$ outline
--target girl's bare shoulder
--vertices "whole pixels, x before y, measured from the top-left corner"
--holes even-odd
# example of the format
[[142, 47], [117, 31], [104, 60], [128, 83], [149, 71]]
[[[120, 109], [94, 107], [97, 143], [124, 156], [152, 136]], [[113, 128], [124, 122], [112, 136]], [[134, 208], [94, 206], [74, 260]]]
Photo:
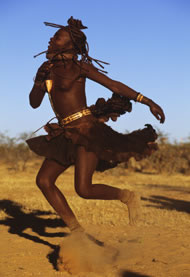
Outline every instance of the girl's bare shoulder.
[[98, 70], [92, 63], [84, 61], [80, 61], [80, 66], [81, 64], [82, 69], [89, 70], [98, 71]]

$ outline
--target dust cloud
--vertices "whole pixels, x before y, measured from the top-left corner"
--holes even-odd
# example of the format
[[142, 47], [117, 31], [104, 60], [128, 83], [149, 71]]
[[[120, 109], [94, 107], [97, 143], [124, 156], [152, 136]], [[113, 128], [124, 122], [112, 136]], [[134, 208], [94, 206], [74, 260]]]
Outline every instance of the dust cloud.
[[60, 245], [59, 257], [57, 262], [57, 266], [59, 271], [66, 271], [72, 274], [76, 274], [80, 272], [92, 272], [103, 273], [111, 267], [113, 267], [117, 259], [118, 254], [119, 254], [117, 249], [111, 246], [105, 245], [104, 243], [100, 242], [92, 237], [80, 232], [67, 236]]

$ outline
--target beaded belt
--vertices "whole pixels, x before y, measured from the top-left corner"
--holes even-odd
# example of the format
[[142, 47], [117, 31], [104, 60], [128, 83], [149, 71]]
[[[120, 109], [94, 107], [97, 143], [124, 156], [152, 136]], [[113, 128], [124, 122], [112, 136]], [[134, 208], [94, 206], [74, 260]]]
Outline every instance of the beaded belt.
[[63, 126], [71, 122], [80, 118], [84, 116], [90, 115], [91, 113], [90, 109], [84, 109], [67, 117], [59, 120], [60, 124]]

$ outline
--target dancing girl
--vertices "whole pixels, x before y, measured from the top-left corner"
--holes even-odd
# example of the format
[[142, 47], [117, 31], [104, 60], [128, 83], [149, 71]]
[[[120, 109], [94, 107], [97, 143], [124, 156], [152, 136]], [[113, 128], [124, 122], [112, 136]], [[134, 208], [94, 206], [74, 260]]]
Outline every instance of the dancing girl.
[[[55, 184], [58, 176], [64, 172], [69, 166], [74, 165], [75, 170], [74, 183], [77, 194], [82, 198], [89, 199], [118, 200], [127, 205], [129, 213], [129, 220], [131, 224], [135, 223], [138, 213], [135, 193], [126, 189], [121, 189], [104, 184], [92, 184], [92, 177], [95, 170], [102, 171], [115, 167], [122, 162], [126, 162], [131, 156], [139, 160], [150, 155], [157, 147], [155, 141], [157, 137], [155, 130], [148, 124], [146, 128], [127, 134], [122, 134], [115, 131], [104, 123], [111, 117], [114, 121], [119, 116], [124, 113], [131, 110], [131, 100], [142, 103], [150, 108], [150, 111], [160, 123], [164, 123], [165, 117], [162, 108], [153, 101], [136, 91], [121, 82], [110, 79], [102, 69], [102, 62], [89, 56], [89, 51], [86, 36], [82, 30], [86, 28], [79, 19], [77, 20], [72, 17], [68, 20], [68, 25], [64, 26], [45, 22], [46, 25], [58, 28], [58, 30], [50, 40], [46, 55], [47, 60], [42, 64], [38, 70], [35, 78], [34, 85], [29, 96], [30, 104], [34, 109], [39, 107], [46, 93], [48, 93], [51, 104], [56, 116], [58, 123], [47, 123], [45, 127], [47, 135], [40, 136], [28, 139], [27, 142], [30, 148], [37, 154], [46, 157], [38, 173], [36, 180], [38, 186], [47, 200], [73, 233], [77, 231], [84, 232], [83, 228], [71, 209], [65, 197]], [[100, 84], [111, 91], [114, 95], [107, 101], [101, 99], [93, 106], [87, 107], [85, 91], [85, 82], [87, 78]]]

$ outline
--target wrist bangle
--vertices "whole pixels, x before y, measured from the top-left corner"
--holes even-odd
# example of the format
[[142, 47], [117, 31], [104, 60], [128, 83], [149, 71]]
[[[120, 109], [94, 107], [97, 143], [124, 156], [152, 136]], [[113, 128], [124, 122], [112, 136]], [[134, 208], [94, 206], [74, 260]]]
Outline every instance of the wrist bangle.
[[142, 101], [144, 97], [141, 93], [138, 93], [138, 94], [135, 101], [139, 102], [143, 102]]

